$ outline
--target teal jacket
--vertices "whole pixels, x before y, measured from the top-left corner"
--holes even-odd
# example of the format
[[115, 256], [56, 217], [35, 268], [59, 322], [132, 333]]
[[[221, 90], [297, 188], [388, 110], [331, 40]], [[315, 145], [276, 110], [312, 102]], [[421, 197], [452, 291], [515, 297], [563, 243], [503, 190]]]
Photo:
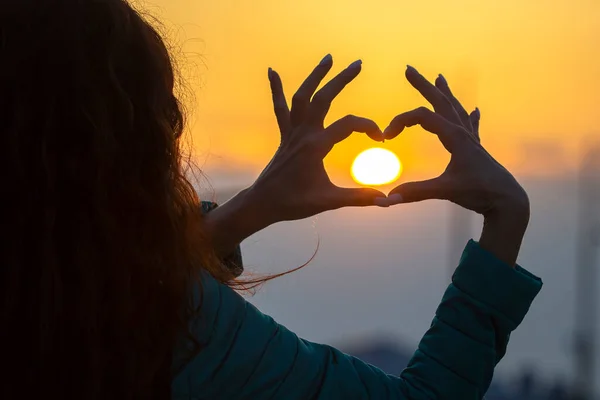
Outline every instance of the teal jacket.
[[202, 281], [202, 291], [195, 292], [195, 301], [201, 301], [201, 315], [191, 323], [192, 333], [203, 348], [193, 359], [184, 361], [185, 343], [175, 352], [174, 367], [178, 372], [172, 383], [172, 398], [177, 399], [287, 399], [382, 399], [431, 400], [438, 399], [461, 400], [482, 399], [490, 384], [495, 366], [505, 354], [510, 334], [521, 322], [542, 285], [541, 280], [519, 267], [511, 268], [480, 247], [476, 242], [470, 241], [437, 310], [431, 326], [422, 339], [407, 368], [398, 376], [387, 375], [379, 369], [329, 346], [310, 342], [302, 339], [261, 312], [237, 293], [204, 274]]

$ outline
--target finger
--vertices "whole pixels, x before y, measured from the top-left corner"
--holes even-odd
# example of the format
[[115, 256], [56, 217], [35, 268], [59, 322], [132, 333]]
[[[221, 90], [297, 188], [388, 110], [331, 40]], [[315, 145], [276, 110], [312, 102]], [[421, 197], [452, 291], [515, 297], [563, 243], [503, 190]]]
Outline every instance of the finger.
[[481, 114], [480, 116], [480, 111], [477, 107], [470, 115], [469, 117], [473, 128], [473, 132], [477, 140], [480, 141], [479, 128]]
[[360, 59], [351, 64], [343, 71], [326, 84], [323, 88], [316, 93], [310, 105], [310, 109], [308, 115], [308, 122], [320, 125], [322, 124], [330, 108], [332, 102], [346, 86], [349, 83], [357, 77], [361, 70], [362, 62]]
[[435, 85], [446, 97], [450, 101], [462, 124], [468, 131], [472, 132], [472, 125], [468, 114], [460, 102], [456, 98], [453, 94], [444, 76], [441, 73], [436, 80]]
[[331, 208], [334, 209], [345, 207], [361, 207], [378, 205], [386, 207], [388, 204], [382, 204], [382, 200], [386, 200], [386, 195], [378, 190], [371, 188], [345, 188], [335, 187], [329, 199]]
[[291, 130], [290, 112], [285, 97], [281, 79], [278, 73], [270, 68], [269, 69], [269, 79], [271, 88], [273, 104], [276, 117], [280, 131], [282, 140], [288, 135]]
[[348, 115], [335, 122], [325, 129], [322, 136], [332, 146], [346, 139], [354, 132], [366, 133], [371, 138], [376, 141], [383, 141], [383, 134], [381, 130], [375, 122], [369, 119], [355, 116], [353, 115]]
[[396, 137], [406, 127], [410, 127], [419, 124], [426, 130], [437, 135], [444, 146], [451, 154], [457, 146], [460, 140], [464, 139], [464, 135], [468, 134], [463, 128], [450, 122], [439, 114], [433, 112], [425, 107], [419, 107], [419, 108], [406, 112], [395, 117], [390, 124], [384, 131], [384, 138], [389, 139]]
[[319, 64], [306, 79], [292, 98], [291, 121], [292, 126], [296, 126], [303, 122], [306, 112], [314, 93], [323, 79], [331, 69], [333, 61], [332, 56], [329, 54], [323, 58]]
[[445, 200], [448, 196], [448, 187], [442, 177], [432, 179], [423, 181], [403, 183], [391, 191], [388, 198], [390, 205], [405, 203], [419, 202], [424, 200], [437, 199]]
[[460, 119], [458, 115], [450, 101], [437, 87], [432, 84], [415, 69], [411, 66], [407, 66], [407, 69], [405, 75], [410, 84], [422, 94], [429, 103], [433, 106], [435, 111], [440, 114], [453, 123], [459, 123]]

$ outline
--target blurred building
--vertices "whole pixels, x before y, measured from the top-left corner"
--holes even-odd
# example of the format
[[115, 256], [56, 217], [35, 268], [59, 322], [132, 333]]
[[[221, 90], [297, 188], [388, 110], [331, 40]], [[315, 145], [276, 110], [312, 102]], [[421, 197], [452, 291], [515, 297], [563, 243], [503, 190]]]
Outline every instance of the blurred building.
[[595, 398], [597, 368], [596, 364], [598, 332], [597, 328], [598, 290], [598, 277], [600, 238], [600, 145], [587, 145], [581, 161], [579, 173], [578, 198], [578, 233], [576, 238], [577, 250], [575, 257], [576, 273], [576, 290], [574, 347], [574, 363], [575, 379], [573, 383], [573, 387], [576, 393], [575, 400], [587, 400]]

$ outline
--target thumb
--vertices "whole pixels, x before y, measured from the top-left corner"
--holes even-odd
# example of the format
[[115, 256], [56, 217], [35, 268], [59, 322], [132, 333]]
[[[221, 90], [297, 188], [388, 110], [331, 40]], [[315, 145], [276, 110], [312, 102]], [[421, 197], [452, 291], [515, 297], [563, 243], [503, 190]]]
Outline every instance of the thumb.
[[[331, 200], [332, 200], [332, 206], [336, 208], [349, 207], [361, 207], [379, 205], [386, 199], [386, 195], [378, 190], [370, 188], [344, 188], [336, 187], [333, 192]], [[375, 199], [384, 199], [378, 201]]]
[[447, 186], [442, 178], [438, 177], [433, 179], [422, 181], [404, 183], [392, 190], [389, 195], [390, 205], [402, 203], [407, 203], [418, 202], [431, 199], [447, 199]]

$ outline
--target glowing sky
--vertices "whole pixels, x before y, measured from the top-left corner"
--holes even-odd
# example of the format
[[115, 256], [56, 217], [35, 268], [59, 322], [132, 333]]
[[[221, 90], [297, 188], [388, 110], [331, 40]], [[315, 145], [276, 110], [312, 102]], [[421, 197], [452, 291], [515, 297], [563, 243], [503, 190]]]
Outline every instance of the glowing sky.
[[[406, 64], [411, 64], [432, 79], [442, 71], [458, 96], [470, 110], [476, 105], [482, 110], [481, 135], [484, 142], [497, 159], [521, 175], [553, 175], [574, 169], [583, 138], [600, 135], [600, 2], [596, 0], [506, 0], [502, 1], [460, 0], [448, 1], [358, 0], [154, 0], [145, 5], [151, 13], [163, 18], [173, 43], [182, 48], [181, 65], [196, 98], [188, 105], [195, 110], [192, 116], [194, 148], [208, 171], [243, 168], [253, 174], [266, 164], [278, 144], [278, 133], [270, 102], [267, 69], [270, 65], [281, 74], [288, 99], [317, 62], [328, 52], [334, 56], [334, 73], [358, 58], [363, 59], [363, 72], [334, 103], [327, 122], [349, 113], [371, 117], [383, 128], [397, 113], [426, 104], [402, 77]], [[433, 136], [415, 128], [383, 146], [397, 152], [405, 167], [404, 179], [441, 172], [448, 157]], [[325, 163], [335, 181], [350, 182], [350, 166], [355, 156], [374, 143], [356, 133], [352, 138], [336, 147]]]

